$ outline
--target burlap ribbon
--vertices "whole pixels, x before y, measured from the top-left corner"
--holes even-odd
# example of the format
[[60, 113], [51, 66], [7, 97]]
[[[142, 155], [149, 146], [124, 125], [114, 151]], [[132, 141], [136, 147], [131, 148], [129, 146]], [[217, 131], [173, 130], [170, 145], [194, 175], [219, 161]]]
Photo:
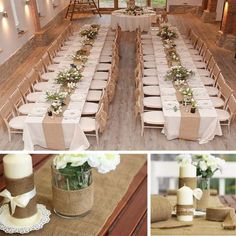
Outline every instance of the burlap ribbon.
[[176, 214], [179, 216], [191, 216], [193, 215], [193, 211], [194, 211], [193, 205], [181, 205], [177, 204], [176, 207]]
[[186, 186], [192, 189], [193, 190], [197, 188], [197, 178], [195, 177], [185, 177], [183, 178], [179, 178], [179, 188], [184, 187], [182, 186]]
[[225, 229], [234, 230], [236, 227], [236, 216], [234, 208], [228, 207], [212, 207], [206, 209], [206, 220], [212, 221], [223, 222], [221, 226]]
[[203, 193], [201, 199], [197, 201], [197, 209], [200, 210], [205, 211], [206, 209], [207, 208], [211, 206], [210, 199], [210, 190], [203, 190]]
[[80, 216], [85, 214], [89, 212], [92, 208], [94, 200], [94, 192], [93, 185], [92, 183], [89, 187], [79, 190], [75, 190], [71, 191], [60, 189], [53, 185], [52, 187], [53, 201], [54, 210], [58, 213], [64, 216]]
[[169, 201], [165, 197], [158, 195], [152, 195], [151, 198], [151, 222], [154, 222], [165, 221], [169, 219], [170, 219], [173, 207], [172, 209], [172, 207]]
[[[32, 191], [34, 188], [34, 178], [33, 174], [24, 178], [18, 179], [12, 179], [5, 177], [6, 187], [6, 189], [10, 192], [13, 197]], [[36, 200], [36, 196], [29, 201], [29, 202], [25, 208], [23, 208], [16, 206], [14, 214], [12, 214], [13, 217], [21, 219], [33, 216], [37, 212], [37, 208], [36, 204], [37, 204]], [[11, 207], [10, 202], [9, 204], [9, 208], [11, 213], [13, 213]]]

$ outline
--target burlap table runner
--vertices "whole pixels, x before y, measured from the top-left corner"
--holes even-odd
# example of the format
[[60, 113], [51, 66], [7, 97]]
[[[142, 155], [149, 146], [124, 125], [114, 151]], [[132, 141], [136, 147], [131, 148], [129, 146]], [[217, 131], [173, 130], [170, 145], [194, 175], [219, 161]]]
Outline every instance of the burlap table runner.
[[[146, 155], [121, 155], [121, 162], [115, 171], [102, 175], [94, 171], [93, 175], [95, 196], [94, 203], [91, 213], [84, 217], [83, 218], [67, 220], [59, 217], [52, 212], [50, 224], [45, 225], [43, 229], [35, 232], [32, 232], [28, 235], [39, 236], [94, 236], [98, 234], [127, 191], [131, 182], [140, 169], [146, 162]], [[35, 173], [35, 182], [37, 190], [38, 202], [46, 205], [48, 209], [52, 211], [52, 206], [51, 169], [50, 165], [51, 161], [49, 161]], [[8, 235], [1, 232], [1, 235]]]
[[[152, 224], [151, 227], [151, 234], [152, 236], [159, 235], [176, 235], [174, 236], [182, 235], [180, 236], [187, 235], [202, 235], [207, 236], [218, 235], [222, 236], [223, 235], [236, 235], [236, 231], [224, 230], [222, 227], [222, 223], [218, 222], [205, 220], [205, 218], [204, 217], [194, 218], [193, 223], [191, 227], [187, 227], [185, 224], [182, 226], [177, 227], [178, 226], [176, 222], [176, 217], [172, 217], [169, 221], [169, 223], [167, 222], [158, 222], [164, 224], [159, 226], [164, 228], [161, 228], [163, 229], [157, 228], [159, 223]], [[211, 201], [212, 207], [221, 207], [223, 206], [218, 197], [216, 196], [211, 196]], [[173, 207], [176, 203], [176, 196], [168, 196], [167, 198], [170, 202]], [[172, 228], [168, 228], [169, 225], [173, 226], [177, 226]]]
[[[191, 108], [191, 105], [188, 105], [184, 107], [182, 106], [180, 106], [181, 118], [180, 122], [179, 137], [180, 139], [191, 140], [193, 141], [198, 139], [199, 135], [200, 120], [200, 116], [199, 111], [194, 112], [196, 113], [192, 113], [190, 112]], [[178, 102], [183, 101], [183, 96], [175, 86], [174, 87], [176, 90], [176, 99], [177, 97]]]
[[65, 106], [63, 106], [63, 110], [61, 115], [59, 116], [54, 116], [56, 115], [50, 116], [47, 115], [49, 114], [46, 114], [43, 120], [42, 125], [46, 143], [48, 149], [57, 150], [65, 150], [66, 148], [64, 137], [64, 133], [62, 123], [63, 117], [63, 113], [67, 108], [69, 104], [70, 100], [70, 99], [68, 96], [65, 100]]

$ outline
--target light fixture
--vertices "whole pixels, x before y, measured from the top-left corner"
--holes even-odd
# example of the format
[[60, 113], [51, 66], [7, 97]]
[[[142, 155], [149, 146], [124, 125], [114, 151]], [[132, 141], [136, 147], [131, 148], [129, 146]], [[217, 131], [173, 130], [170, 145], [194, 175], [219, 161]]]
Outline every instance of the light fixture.
[[28, 5], [30, 4], [30, 0], [25, 0], [25, 4]]
[[227, 17], [228, 12], [229, 4], [228, 0], [225, 0], [224, 3], [222, 14], [221, 24], [220, 27], [220, 31], [222, 28], [224, 23], [225, 17]]
[[4, 16], [5, 18], [9, 16], [8, 15], [7, 11], [4, 10], [0, 12], [0, 16], [1, 14], [3, 18]]

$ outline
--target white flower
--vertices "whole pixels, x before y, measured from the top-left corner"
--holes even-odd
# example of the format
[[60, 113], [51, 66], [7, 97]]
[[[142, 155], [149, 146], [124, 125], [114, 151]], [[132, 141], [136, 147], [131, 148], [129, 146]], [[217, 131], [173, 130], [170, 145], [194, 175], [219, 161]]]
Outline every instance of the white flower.
[[184, 166], [192, 163], [192, 156], [189, 154], [181, 154], [177, 156], [176, 155], [176, 160], [181, 164], [179, 165]]
[[200, 161], [199, 164], [199, 166], [202, 171], [206, 171], [208, 167], [207, 166], [206, 162], [204, 161]]
[[106, 173], [112, 171], [110, 170], [115, 170], [117, 165], [120, 163], [120, 156], [117, 154], [104, 154], [104, 156], [100, 158], [101, 163], [100, 161], [100, 166], [98, 168], [98, 172], [101, 173]]
[[64, 155], [58, 155], [53, 159], [53, 163], [56, 169], [62, 169], [66, 167], [67, 163], [66, 159]]

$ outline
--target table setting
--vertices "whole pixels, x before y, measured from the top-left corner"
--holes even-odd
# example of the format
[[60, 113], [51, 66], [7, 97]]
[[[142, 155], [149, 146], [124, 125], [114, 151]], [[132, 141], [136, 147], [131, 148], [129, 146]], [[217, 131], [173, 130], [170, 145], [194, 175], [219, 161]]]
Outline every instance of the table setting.
[[128, 5], [126, 9], [122, 9], [113, 11], [111, 14], [111, 28], [115, 30], [117, 26], [120, 26], [122, 31], [127, 31], [131, 32], [134, 31], [139, 28], [143, 31], [149, 31], [150, 28], [153, 21], [155, 22], [156, 20], [156, 12], [149, 8], [145, 7], [136, 6], [135, 4], [130, 4], [132, 5], [126, 4]]
[[167, 195], [151, 195], [151, 235], [234, 235], [236, 227], [236, 218], [235, 209], [222, 204], [215, 190], [210, 189], [210, 179], [214, 176], [215, 172], [220, 171], [224, 168], [224, 160], [209, 154], [181, 154], [176, 156], [176, 160], [179, 164], [179, 175], [178, 188], [166, 191]]
[[201, 144], [207, 143], [216, 136], [221, 136], [222, 132], [219, 120], [216, 112], [211, 100], [203, 83], [187, 47], [181, 35], [176, 28], [167, 23], [157, 28], [152, 27], [150, 31], [150, 36], [152, 41], [155, 59], [157, 75], [159, 81], [159, 85], [161, 93], [161, 99], [163, 106], [163, 112], [165, 120], [164, 127], [162, 133], [170, 140], [178, 138], [186, 140], [197, 141]]
[[[52, 70], [46, 73], [41, 77], [46, 78], [47, 82], [39, 82], [34, 85], [35, 90], [41, 91], [38, 100], [35, 104], [35, 109], [33, 109], [26, 119], [23, 132], [24, 150], [34, 150], [34, 146], [38, 145], [45, 148], [53, 150], [85, 150], [90, 146], [86, 136], [80, 128], [79, 123], [82, 112], [96, 68], [99, 62], [99, 58], [105, 42], [108, 28], [98, 25], [84, 25], [77, 34], [70, 39], [69, 44], [65, 46], [66, 50], [61, 54], [58, 53], [56, 60], [57, 64], [52, 64]], [[47, 110], [43, 109], [47, 106]], [[46, 105], [40, 105], [44, 103]]]
[[[126, 193], [133, 179], [140, 170], [146, 164], [146, 158], [142, 155], [136, 155], [135, 159], [132, 155], [124, 155], [104, 153], [97, 154], [62, 154], [51, 156], [45, 164], [36, 171], [33, 171], [31, 155], [25, 154], [13, 154], [5, 155], [3, 159], [4, 171], [4, 175], [11, 177], [6, 179], [6, 187], [0, 194], [4, 199], [3, 203], [0, 208], [0, 228], [2, 231], [1, 235], [15, 234], [46, 235], [75, 235], [79, 232], [83, 232], [83, 235], [97, 235], [101, 230]], [[21, 183], [21, 188], [15, 186], [16, 181]]]

